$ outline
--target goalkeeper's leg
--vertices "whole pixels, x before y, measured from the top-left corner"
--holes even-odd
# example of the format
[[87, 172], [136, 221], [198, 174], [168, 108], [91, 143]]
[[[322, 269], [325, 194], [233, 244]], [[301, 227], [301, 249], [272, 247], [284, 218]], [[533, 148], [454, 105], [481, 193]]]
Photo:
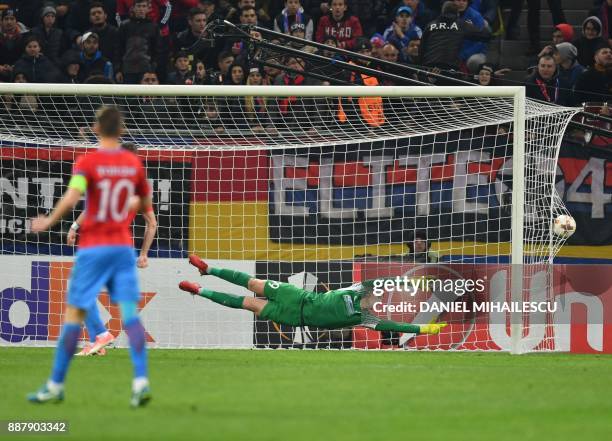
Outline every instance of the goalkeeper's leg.
[[242, 309], [247, 310], [259, 315], [268, 302], [267, 300], [254, 297], [241, 296], [204, 289], [197, 283], [186, 281], [184, 281], [179, 284], [179, 288], [184, 291], [207, 298], [218, 304], [235, 309]]
[[189, 262], [199, 270], [201, 275], [213, 275], [238, 286], [244, 287], [258, 295], [263, 296], [266, 281], [258, 279], [248, 274], [233, 270], [209, 267], [209, 265], [196, 255], [189, 255]]

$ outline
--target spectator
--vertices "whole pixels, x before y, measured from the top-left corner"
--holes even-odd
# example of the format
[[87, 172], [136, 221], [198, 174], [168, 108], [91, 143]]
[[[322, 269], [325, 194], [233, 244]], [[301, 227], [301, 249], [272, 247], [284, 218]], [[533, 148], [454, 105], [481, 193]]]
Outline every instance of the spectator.
[[440, 17], [428, 24], [424, 31], [420, 49], [421, 65], [442, 69], [459, 70], [460, 61], [459, 54], [466, 38], [477, 40], [487, 41], [491, 36], [490, 32], [485, 29], [479, 29], [463, 20], [458, 17], [458, 9], [455, 3], [448, 1], [444, 3]]
[[[305, 39], [306, 32], [304, 23], [294, 22], [290, 27], [290, 35], [297, 38]], [[306, 44], [295, 42], [289, 42], [288, 46], [301, 50], [307, 53], [313, 53], [318, 50], [314, 47]]]
[[300, 0], [285, 0], [285, 7], [278, 16], [275, 17], [274, 22], [274, 31], [287, 34], [291, 32], [291, 27], [294, 23], [303, 24], [305, 32], [305, 37], [308, 41], [313, 39], [314, 26], [313, 21], [308, 14], [304, 13], [304, 9], [300, 3]]
[[70, 6], [70, 0], [55, 0], [56, 18], [56, 26], [58, 29], [62, 29], [65, 39], [67, 38], [67, 32], [66, 34], [67, 24], [67, 19], [69, 14]]
[[604, 0], [599, 7], [592, 10], [590, 15], [597, 16], [600, 20], [602, 24], [602, 37], [608, 40], [608, 46], [612, 48], [612, 0]]
[[[540, 6], [541, 0], [527, 0], [528, 9], [527, 26], [529, 34], [530, 45], [528, 50], [528, 54], [537, 54], [539, 50], [540, 32]], [[512, 8], [510, 17], [508, 21], [506, 38], [510, 40], [514, 40], [518, 39], [518, 23], [523, 6], [524, 0], [512, 0]], [[561, 6], [561, 0], [548, 0], [549, 8], [552, 14], [552, 20], [554, 25], [556, 25], [567, 22]]]
[[174, 84], [178, 85], [193, 84], [193, 79], [191, 73], [190, 65], [190, 61], [194, 62], [194, 72], [196, 60], [191, 60], [190, 60], [188, 52], [182, 51], [177, 54], [175, 58], [174, 65], [174, 70], [170, 72], [167, 78], [167, 84]]
[[578, 51], [578, 62], [586, 67], [593, 65], [595, 52], [599, 47], [608, 45], [607, 39], [602, 38], [602, 22], [595, 16], [591, 16], [583, 21], [582, 28], [582, 35], [573, 43]]
[[25, 29], [18, 24], [16, 13], [15, 9], [5, 9], [1, 15], [0, 52], [0, 78], [6, 81], [11, 79], [12, 71], [12, 66], [21, 56], [23, 52], [23, 36]]
[[171, 5], [171, 12], [170, 19], [168, 22], [170, 34], [175, 34], [178, 32], [182, 31], [188, 27], [187, 19], [189, 12], [191, 9], [199, 7], [199, 0], [172, 0]]
[[[220, 115], [219, 125], [214, 128], [216, 133], [224, 133], [227, 129], [236, 130], [245, 130], [249, 127], [246, 122], [244, 111], [242, 107], [243, 97], [235, 96], [226, 96], [228, 97], [216, 99]], [[243, 66], [234, 62], [228, 69], [228, 73], [224, 79], [224, 84], [229, 85], [244, 85], [246, 78]]]
[[558, 76], [556, 63], [552, 55], [544, 55], [539, 58], [537, 67], [534, 73], [529, 76], [526, 80], [526, 93], [527, 97], [550, 103], [565, 105], [568, 94], [561, 87], [560, 80]]
[[[387, 25], [387, 10], [389, 6], [387, 0], [348, 0], [347, 6], [349, 11], [355, 16], [359, 18], [362, 28], [364, 36], [369, 36], [377, 32], [378, 24], [379, 20], [382, 26]], [[322, 3], [321, 2], [313, 2], [321, 4]]]
[[411, 39], [420, 39], [422, 36], [422, 31], [413, 21], [411, 8], [407, 6], [400, 6], [396, 11], [394, 21], [384, 32], [383, 37], [385, 41], [394, 45], [400, 50], [406, 49]]
[[[255, 133], [263, 133], [267, 132], [271, 134], [276, 132], [269, 114], [268, 107], [268, 100], [264, 97], [257, 97], [249, 96], [241, 99], [243, 102], [240, 110], [245, 118], [244, 123], [245, 129], [249, 129]], [[253, 65], [249, 68], [248, 75], [246, 82], [247, 85], [263, 85], [263, 78], [261, 70], [258, 66]]]
[[482, 64], [479, 68], [478, 72], [477, 81], [478, 85], [483, 86], [490, 86], [495, 85], [494, 70], [493, 66], [489, 64]]
[[[468, 37], [464, 42], [459, 55], [460, 58], [470, 73], [475, 73], [480, 65], [486, 61], [487, 44], [481, 40], [473, 41]], [[480, 13], [468, 5], [468, 0], [453, 0], [457, 7], [460, 17], [466, 22], [471, 24], [480, 30], [486, 29], [486, 23]]]
[[39, 83], [52, 82], [59, 82], [59, 72], [53, 63], [42, 53], [40, 43], [36, 36], [32, 35], [26, 38], [24, 53], [20, 59], [15, 63], [14, 68], [15, 74], [20, 73], [24, 73], [29, 82]]
[[338, 47], [345, 49], [352, 50], [357, 38], [362, 36], [363, 34], [360, 22], [358, 18], [352, 15], [347, 15], [347, 7], [346, 0], [332, 0], [330, 12], [321, 18], [318, 25], [316, 33], [316, 42], [322, 42], [325, 36], [328, 35], [335, 37], [338, 43]]
[[[152, 23], [156, 24], [159, 35], [158, 36], [156, 55], [156, 59], [154, 64], [158, 78], [164, 81], [167, 74], [167, 66], [170, 53], [170, 44], [171, 46], [170, 35], [169, 22], [172, 12], [172, 5], [170, 0], [149, 0], [148, 5], [148, 13], [146, 17], [149, 18]], [[116, 15], [118, 24], [122, 23], [128, 18], [127, 13], [131, 14], [130, 17], [134, 16], [137, 0], [117, 0], [117, 13]]]
[[612, 49], [606, 46], [602, 46], [595, 52], [594, 59], [594, 63], [578, 77], [574, 88], [577, 103], [596, 102], [608, 102], [612, 93]]
[[397, 48], [392, 44], [390, 43], [386, 43], [383, 47], [381, 51], [381, 56], [380, 58], [385, 61], [396, 63], [399, 61], [399, 52]]
[[412, 18], [414, 22], [418, 27], [422, 29], [424, 27], [435, 18], [434, 12], [427, 8], [423, 0], [401, 0], [399, 4], [401, 8], [401, 6], [406, 6], [410, 8], [412, 12]]
[[[338, 65], [335, 61], [341, 61], [345, 62], [346, 60], [341, 54], [324, 49], [320, 50], [321, 55], [332, 60], [331, 62], [318, 63], [312, 68], [316, 68], [316, 72], [327, 78], [336, 80], [346, 82], [346, 70]], [[336, 38], [332, 36], [325, 36], [322, 44], [336, 48], [338, 43]], [[329, 85], [333, 82], [326, 80], [321, 83], [324, 85]]]
[[[167, 84], [192, 85], [205, 85], [213, 83], [204, 63], [200, 60], [193, 60], [193, 69], [189, 69], [190, 61], [187, 53], [179, 52], [175, 59], [175, 70], [169, 73], [167, 80]], [[209, 97], [176, 97], [177, 111], [181, 112], [174, 116], [173, 120], [182, 120], [183, 126], [189, 126], [194, 124], [198, 124], [198, 119], [206, 114], [210, 117], [210, 112], [217, 113], [214, 104], [214, 100]]]
[[[271, 66], [266, 65], [265, 67], [264, 65], [264, 76], [263, 80], [264, 84], [271, 85], [277, 84], [276, 83], [276, 79], [280, 76], [282, 72], [279, 68]], [[277, 60], [272, 60], [275, 61]]]
[[216, 20], [222, 19], [226, 16], [220, 12], [217, 5], [217, 0], [200, 0], [198, 7], [203, 10], [207, 18], [207, 22], [212, 22]]
[[[356, 98], [350, 97], [346, 97], [339, 100], [338, 110], [337, 114], [338, 120], [341, 124], [349, 124], [351, 128], [362, 127], [368, 127], [372, 128], [379, 127], [384, 124], [385, 120], [383, 106], [383, 101], [381, 97], [362, 97]], [[349, 73], [348, 82], [356, 85], [371, 86], [376, 86], [381, 85], [375, 76], [370, 76], [363, 73], [359, 74], [353, 71]], [[354, 50], [363, 55], [367, 56], [371, 55], [371, 44], [367, 38], [362, 37], [357, 39]], [[362, 65], [368, 66], [369, 62], [365, 60], [358, 59], [358, 63]]]
[[[157, 24], [160, 31], [160, 35], [165, 36], [169, 35], [168, 22], [170, 18], [172, 10], [172, 5], [170, 0], [149, 0], [149, 9], [147, 16], [152, 22]], [[117, 0], [116, 17], [117, 25], [119, 26], [124, 22], [132, 17], [133, 12], [136, 2], [135, 0]]]
[[[225, 19], [235, 24], [240, 24], [240, 11], [245, 7], [251, 7], [255, 8], [256, 2], [255, 0], [238, 0], [236, 6], [232, 6], [228, 9], [226, 14]], [[229, 2], [228, 0], [227, 4], [232, 4], [235, 2]]]
[[[329, 13], [330, 9], [330, 4], [329, 0], [302, 0], [303, 5], [305, 12], [309, 14], [315, 23], [315, 25], [319, 21], [321, 17]], [[283, 8], [284, 4], [279, 1], [270, 1], [270, 11], [275, 17]]]
[[[271, 104], [273, 107], [270, 113], [277, 129], [291, 133], [296, 131], [305, 132], [312, 134], [316, 133], [315, 127], [318, 127], [321, 117], [320, 112], [313, 112], [312, 109], [316, 108], [317, 102], [314, 98], [291, 96], [290, 97], [278, 97], [275, 102]], [[285, 65], [293, 71], [284, 72], [277, 76], [275, 80], [275, 85], [315, 85], [320, 83], [310, 78], [306, 77], [302, 74], [306, 67], [303, 59], [293, 56], [289, 56], [286, 60]]]
[[[231, 51], [231, 52], [235, 57], [239, 57], [241, 54], [245, 59], [247, 55], [247, 47], [244, 42], [242, 38], [237, 38], [231, 40], [226, 43], [225, 50]], [[245, 6], [240, 12], [240, 24], [245, 25], [258, 25], [258, 19], [256, 11], [254, 7], [249, 6]], [[258, 35], [261, 40], [261, 35], [255, 31], [252, 31], [253, 35]]]
[[62, 57], [60, 62], [61, 70], [61, 82], [66, 83], [70, 83], [75, 84], [79, 83], [80, 59], [79, 53], [73, 50], [68, 50]]
[[612, 48], [612, 0], [600, 0], [595, 2], [596, 7], [590, 10], [589, 15], [594, 15], [598, 17], [601, 22], [602, 37], [608, 41], [608, 46]]
[[20, 21], [26, 28], [30, 29], [38, 25], [40, 21], [40, 12], [44, 5], [43, 0], [10, 0], [8, 3], [8, 8], [14, 10]]
[[[157, 96], [142, 96], [137, 98], [138, 102], [138, 108], [133, 113], [135, 116], [134, 124], [135, 128], [140, 129], [146, 128], [159, 131], [164, 128], [171, 127], [175, 127], [175, 123], [169, 115], [176, 114], [176, 108], [173, 112], [173, 105], [163, 97]], [[156, 71], [150, 69], [144, 72], [139, 82], [142, 85], [156, 86], [160, 84]]]
[[564, 42], [557, 45], [558, 57], [559, 76], [561, 87], [570, 90], [573, 88], [578, 78], [585, 70], [583, 66], [577, 62], [577, 48], [570, 43]]
[[231, 22], [236, 24], [240, 23], [244, 24], [241, 19], [241, 13], [243, 9], [247, 8], [255, 10], [255, 14], [257, 18], [253, 24], [261, 23], [262, 27], [267, 27], [271, 20], [267, 12], [262, 8], [256, 10], [256, 0], [239, 0], [236, 8], [233, 7], [229, 9], [226, 19]]
[[553, 31], [552, 40], [553, 44], [556, 45], [565, 42], [571, 43], [574, 39], [574, 30], [572, 26], [566, 23], [562, 23], [555, 26]]
[[[372, 46], [369, 40], [365, 37], [359, 37], [356, 41], [353, 50], [359, 54], [369, 57], [373, 56], [372, 55]], [[357, 59], [356, 62], [361, 65], [368, 66], [370, 62], [366, 60], [361, 59]], [[352, 75], [352, 72], [348, 73]]]
[[[381, 60], [392, 63], [400, 63], [400, 53], [398, 49], [392, 43], [388, 43], [381, 49]], [[385, 65], [384, 67], [380, 67], [380, 70], [390, 74], [397, 75], [403, 77], [407, 76], [405, 69], [398, 67]], [[386, 86], [389, 85], [394, 85], [397, 83], [393, 80], [389, 79], [382, 79], [381, 84]]]
[[[16, 95], [18, 96], [11, 95], [9, 98], [8, 109], [12, 110], [12, 115], [11, 116], [16, 124], [31, 124], [31, 122], [36, 120], [36, 112], [40, 109], [41, 105], [38, 97], [34, 95]], [[14, 83], [26, 83], [30, 82], [26, 73], [18, 71], [16, 71], [13, 80]]]
[[135, 0], [132, 10], [132, 17], [126, 21], [122, 23], [119, 29], [120, 41], [120, 56], [121, 60], [120, 64], [117, 68], [116, 78], [118, 82], [123, 82], [131, 84], [138, 83], [145, 73], [156, 69], [157, 65], [159, 50], [159, 31], [157, 25], [148, 18], [149, 4], [149, 0]]
[[225, 78], [228, 74], [229, 68], [234, 62], [235, 58], [232, 53], [228, 51], [224, 51], [219, 54], [217, 63], [218, 71], [215, 77], [215, 83], [219, 84], [223, 83]]
[[[117, 106], [116, 98], [109, 96], [91, 95], [89, 96], [80, 96], [74, 97], [66, 96], [66, 100], [61, 102], [61, 106], [58, 110], [63, 119], [69, 122], [68, 127], [78, 127], [79, 134], [84, 139], [90, 139], [94, 134], [91, 129], [91, 122], [95, 117], [95, 115], [100, 106]], [[95, 75], [88, 77], [83, 84], [113, 84], [109, 79], [99, 75]], [[125, 113], [131, 118], [133, 114], [138, 114], [139, 109], [133, 104], [138, 102], [138, 98], [130, 98], [129, 102], [124, 100], [125, 105], [131, 106], [130, 111]], [[73, 112], [75, 108], [79, 109], [79, 112]]]
[[207, 17], [204, 9], [197, 7], [189, 10], [188, 17], [188, 28], [176, 35], [174, 41], [173, 45], [175, 52], [185, 52], [188, 54], [190, 70], [194, 68], [196, 60], [202, 60], [206, 66], [212, 66], [217, 62], [218, 50], [215, 48], [211, 48], [204, 39], [208, 36], [204, 34], [207, 21]]
[[421, 44], [421, 39], [414, 39], [409, 42], [407, 47], [403, 49], [400, 53], [400, 61], [407, 64], [415, 65], [419, 65], [419, 55]]
[[381, 58], [382, 55], [381, 52], [386, 43], [383, 37], [380, 33], [376, 33], [370, 38], [370, 42], [372, 46], [372, 56], [376, 58]]
[[113, 78], [113, 66], [109, 59], [105, 57], [99, 49], [99, 38], [97, 34], [93, 32], [87, 32], [80, 39], [81, 43], [80, 62], [79, 74], [78, 78], [80, 82], [84, 82], [88, 77], [96, 75], [100, 75], [106, 78], [112, 82]]
[[199, 60], [195, 63], [195, 68], [193, 72], [193, 84], [199, 85], [212, 84], [211, 78], [203, 61]]
[[114, 26], [108, 23], [108, 15], [103, 3], [99, 2], [95, 2], [91, 4], [89, 12], [89, 18], [91, 26], [88, 31], [96, 33], [99, 38], [99, 49], [104, 57], [111, 61], [114, 66], [118, 66], [120, 63], [120, 41], [119, 30]]
[[496, 21], [498, 12], [497, 12], [499, 0], [471, 0], [470, 7], [476, 11], [483, 17], [484, 21], [484, 25], [490, 30], [492, 29], [493, 25]]
[[239, 16], [239, 20], [240, 24], [245, 25], [258, 25], [259, 19], [257, 12], [256, 7], [246, 6], [241, 9]]
[[93, 0], [76, 0], [71, 3], [66, 17], [65, 30], [64, 30], [70, 44], [78, 48], [80, 44], [80, 36], [85, 33], [90, 26], [90, 10]]
[[42, 47], [42, 52], [55, 64], [59, 67], [59, 61], [62, 50], [63, 32], [55, 26], [56, 16], [56, 11], [54, 7], [50, 6], [47, 6], [42, 9], [40, 16], [40, 24], [32, 30], [32, 34], [36, 36], [40, 42]]
[[427, 232], [419, 230], [415, 231], [413, 240], [407, 244], [408, 250], [405, 260], [416, 263], [435, 263], [438, 261], [438, 257], [436, 253], [430, 251], [431, 245], [427, 238]]
[[224, 79], [224, 84], [233, 85], [244, 85], [246, 78], [244, 68], [241, 64], [233, 63], [229, 68], [227, 74]]

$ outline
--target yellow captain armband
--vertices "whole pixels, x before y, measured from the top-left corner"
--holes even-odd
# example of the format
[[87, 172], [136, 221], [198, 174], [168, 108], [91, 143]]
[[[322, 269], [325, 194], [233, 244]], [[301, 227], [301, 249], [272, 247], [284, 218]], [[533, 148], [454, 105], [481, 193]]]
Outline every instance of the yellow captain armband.
[[68, 185], [68, 188], [73, 188], [81, 192], [81, 193], [85, 193], [87, 188], [87, 181], [85, 177], [81, 175], [73, 175]]

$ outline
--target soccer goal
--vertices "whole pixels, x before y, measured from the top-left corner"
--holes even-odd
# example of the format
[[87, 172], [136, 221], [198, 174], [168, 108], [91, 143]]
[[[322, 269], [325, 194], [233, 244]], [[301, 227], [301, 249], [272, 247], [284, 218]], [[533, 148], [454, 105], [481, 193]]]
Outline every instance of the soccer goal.
[[[29, 218], [50, 210], [67, 186], [74, 158], [97, 145], [91, 127], [95, 110], [103, 103], [120, 107], [127, 123], [123, 141], [136, 143], [151, 180], [159, 226], [147, 269], [140, 270], [142, 292], [141, 312], [151, 346], [170, 348], [375, 348], [531, 351], [557, 349], [555, 311], [498, 310], [440, 311], [430, 306], [441, 302], [464, 303], [554, 301], [552, 261], [565, 239], [553, 233], [553, 219], [568, 212], [555, 190], [556, 164], [562, 135], [576, 110], [527, 101], [522, 87], [132, 86], [114, 85], [0, 84], [1, 210], [2, 252], [0, 257], [1, 345], [49, 345], [58, 338], [67, 283], [75, 249], [66, 244], [66, 236], [81, 207], [49, 233], [36, 235], [29, 232]], [[220, 266], [237, 269], [260, 278], [291, 283], [306, 290], [323, 292], [368, 279], [403, 277], [411, 280], [482, 279], [483, 291], [461, 296], [455, 287], [453, 292], [387, 289], [381, 298], [379, 315], [395, 320], [422, 323], [434, 319], [451, 323], [440, 336], [387, 335], [366, 329], [325, 330], [283, 326], [258, 320], [246, 311], [228, 310], [202, 298], [193, 298], [177, 289], [178, 281], [200, 277], [185, 259], [192, 252]], [[117, 309], [102, 292], [98, 304], [110, 330], [125, 344]], [[219, 291], [236, 292], [235, 288], [207, 277], [200, 282]], [[133, 229], [137, 249], [143, 236], [143, 221], [137, 216]]]

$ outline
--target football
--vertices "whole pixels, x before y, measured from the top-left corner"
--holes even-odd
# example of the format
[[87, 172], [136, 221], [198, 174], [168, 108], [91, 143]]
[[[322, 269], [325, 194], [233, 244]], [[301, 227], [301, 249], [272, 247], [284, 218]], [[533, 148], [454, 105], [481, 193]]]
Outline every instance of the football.
[[553, 224], [553, 230], [554, 234], [563, 238], [569, 238], [576, 230], [576, 223], [573, 217], [569, 215], [559, 215], [554, 219]]

